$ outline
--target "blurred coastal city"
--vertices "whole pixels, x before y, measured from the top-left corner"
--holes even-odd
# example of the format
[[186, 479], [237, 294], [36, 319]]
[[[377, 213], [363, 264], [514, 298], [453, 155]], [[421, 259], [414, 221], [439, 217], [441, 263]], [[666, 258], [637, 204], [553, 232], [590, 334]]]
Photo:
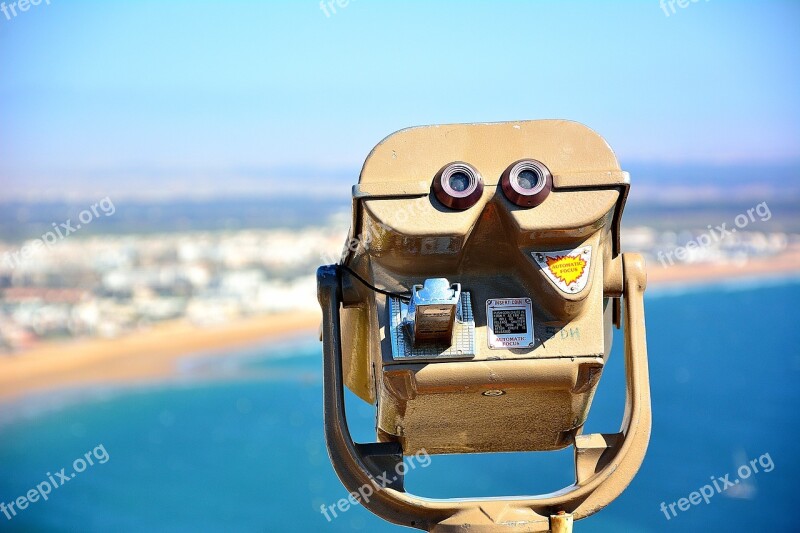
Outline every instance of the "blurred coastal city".
[[[249, 317], [268, 316], [289, 311], [310, 311], [316, 309], [315, 267], [338, 261], [350, 224], [349, 213], [343, 209], [303, 227], [254, 228], [190, 230], [134, 234], [128, 232], [104, 234], [102, 215], [85, 235], [78, 231], [52, 244], [20, 239], [8, 239], [0, 243], [0, 352], [10, 357], [43, 344], [79, 338], [113, 339], [145, 331], [157, 324], [180, 321], [198, 329], [229, 324]], [[720, 231], [713, 226], [678, 229], [686, 225], [687, 216], [671, 209], [675, 222], [666, 227], [637, 225], [642, 217], [634, 215], [634, 224], [623, 228], [623, 249], [641, 251], [647, 258], [652, 280], [682, 279], [682, 269], [743, 269], [753, 262], [769, 265], [782, 259], [800, 271], [800, 232], [775, 231], [769, 206], [765, 202], [736, 218], [732, 216]], [[32, 225], [49, 230], [49, 225]], [[717, 220], [708, 214], [705, 220]]]
[[[113, 338], [166, 321], [184, 319], [199, 327], [227, 323], [250, 316], [316, 307], [315, 268], [327, 257], [335, 257], [342, 246], [347, 229], [335, 219], [330, 226], [297, 230], [283, 229], [112, 236], [67, 239], [49, 249], [42, 247], [17, 265], [7, 260], [0, 264], [0, 351], [15, 352], [33, 347], [42, 341], [79, 337]], [[4, 242], [0, 247], [0, 257], [9, 258], [15, 247]]]

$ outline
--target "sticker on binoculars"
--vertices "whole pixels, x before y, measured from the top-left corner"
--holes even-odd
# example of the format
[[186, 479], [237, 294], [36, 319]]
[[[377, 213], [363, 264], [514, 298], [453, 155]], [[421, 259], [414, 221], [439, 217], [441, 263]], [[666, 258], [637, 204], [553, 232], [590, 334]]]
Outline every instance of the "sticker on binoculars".
[[511, 298], [509, 299], [490, 299], [486, 301], [487, 315], [487, 333], [489, 348], [496, 349], [530, 348], [533, 344], [532, 304], [530, 298]]
[[575, 294], [581, 292], [586, 286], [588, 282], [591, 262], [592, 246], [583, 246], [574, 250], [543, 252], [532, 252], [532, 256], [541, 269], [550, 280], [562, 291], [569, 294]]

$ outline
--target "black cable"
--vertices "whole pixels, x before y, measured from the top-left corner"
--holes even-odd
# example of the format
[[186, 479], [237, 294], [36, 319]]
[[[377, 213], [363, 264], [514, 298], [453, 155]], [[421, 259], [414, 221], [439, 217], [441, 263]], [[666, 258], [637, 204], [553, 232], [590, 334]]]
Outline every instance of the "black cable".
[[370, 289], [376, 292], [384, 295], [398, 298], [404, 301], [410, 301], [411, 298], [409, 294], [398, 293], [378, 288], [374, 286], [364, 279], [349, 267], [345, 265], [340, 265], [338, 266], [350, 274], [358, 280], [365, 286]]

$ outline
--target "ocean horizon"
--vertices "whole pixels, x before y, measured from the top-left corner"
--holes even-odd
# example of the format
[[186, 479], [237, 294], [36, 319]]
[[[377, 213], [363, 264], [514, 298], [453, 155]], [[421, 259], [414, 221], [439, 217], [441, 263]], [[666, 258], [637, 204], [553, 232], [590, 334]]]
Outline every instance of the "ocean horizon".
[[[198, 531], [234, 530], [239, 531], [402, 531], [356, 506], [332, 519], [319, 510], [348, 496], [329, 463], [322, 432], [321, 346], [315, 338], [305, 337], [239, 349], [222, 359], [183, 359], [174, 378], [141, 386], [107, 387], [33, 397], [0, 407], [0, 464], [6, 465], [0, 483], [0, 502], [10, 503], [61, 470], [71, 471], [79, 458], [95, 461], [51, 493], [9, 519], [0, 513], [0, 531]], [[798, 422], [800, 354], [795, 305], [800, 298], [800, 277], [792, 277], [727, 281], [709, 286], [687, 284], [650, 289], [645, 299], [654, 423], [648, 456], [630, 487], [605, 510], [576, 524], [578, 531], [657, 531], [758, 530], [764, 523], [764, 510], [786, 508], [794, 491], [790, 484], [800, 472], [800, 464], [791, 447]], [[573, 482], [572, 450], [560, 452], [432, 456], [428, 465], [416, 464], [406, 480], [409, 492], [433, 498], [518, 495], [552, 492]], [[618, 333], [584, 432], [614, 432], [619, 429], [624, 401], [622, 337]], [[762, 468], [733, 487], [672, 516], [661, 509], [726, 476], [737, 478], [740, 467], [754, 462]], [[361, 442], [374, 440], [374, 408], [349, 395], [348, 417], [354, 437]], [[795, 529], [784, 513], [770, 513], [771, 528], [780, 532]], [[196, 379], [196, 365], [204, 365], [202, 375], [212, 372], [216, 379]]]

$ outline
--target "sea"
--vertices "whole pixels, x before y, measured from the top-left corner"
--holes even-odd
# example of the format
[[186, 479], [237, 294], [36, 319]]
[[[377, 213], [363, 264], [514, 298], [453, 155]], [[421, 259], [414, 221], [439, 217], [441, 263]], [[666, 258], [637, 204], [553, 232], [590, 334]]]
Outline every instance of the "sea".
[[[322, 431], [321, 347], [315, 338], [298, 338], [234, 351], [225, 358], [183, 359], [177, 377], [161, 383], [94, 390], [32, 398], [0, 408], [0, 501], [7, 506], [32, 490], [40, 496], [0, 518], [0, 531], [245, 531], [388, 532], [404, 529], [381, 521], [359, 505], [340, 511], [335, 505], [347, 495], [329, 463]], [[800, 531], [794, 512], [800, 477], [800, 457], [796, 447], [800, 417], [800, 333], [799, 325], [800, 277], [769, 281], [747, 280], [714, 285], [658, 287], [647, 293], [646, 314], [654, 425], [648, 453], [641, 470], [626, 491], [606, 509], [574, 525], [577, 532], [726, 531]], [[408, 460], [407, 490], [426, 497], [445, 498], [547, 493], [569, 485], [573, 479], [572, 452], [441, 456]], [[616, 432], [620, 426], [624, 401], [622, 340], [619, 334], [591, 410], [585, 432]], [[375, 439], [373, 407], [349, 396], [347, 410], [355, 439], [364, 442]], [[44, 482], [54, 486], [44, 501]], [[335, 507], [336, 517], [320, 510]]]

